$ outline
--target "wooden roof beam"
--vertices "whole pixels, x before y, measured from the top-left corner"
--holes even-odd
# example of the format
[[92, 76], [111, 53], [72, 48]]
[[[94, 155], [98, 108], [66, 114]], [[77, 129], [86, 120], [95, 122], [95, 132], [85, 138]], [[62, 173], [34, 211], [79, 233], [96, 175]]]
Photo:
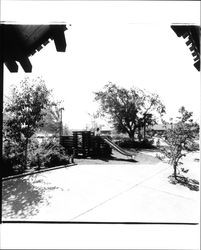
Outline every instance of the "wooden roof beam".
[[32, 65], [28, 57], [23, 57], [19, 59], [19, 64], [20, 62], [21, 66], [26, 73], [28, 73], [32, 72]]
[[18, 72], [18, 66], [16, 62], [14, 61], [9, 61], [9, 60], [5, 62], [6, 67], [8, 68], [11, 73], [15, 73]]
[[187, 39], [186, 44], [190, 50], [192, 54], [193, 58], [195, 62], [194, 65], [197, 70], [200, 71], [200, 34], [201, 36], [200, 30], [200, 26], [196, 25], [171, 25], [171, 27], [178, 37], [188, 38], [188, 41]]
[[0, 24], [1, 41], [3, 42], [3, 60], [10, 72], [18, 72], [18, 66], [16, 62], [19, 62], [25, 72], [32, 72], [32, 66], [29, 57], [39, 51], [48, 43], [50, 39], [54, 40], [55, 45], [58, 52], [65, 52], [66, 48], [66, 42], [64, 33], [66, 29], [66, 25], [62, 25], [58, 24], [54, 25], [30, 25]]
[[57, 51], [60, 52], [65, 52], [66, 48], [66, 42], [63, 30], [62, 31], [62, 27], [57, 27], [53, 26], [52, 28], [53, 34], [53, 38], [55, 45]]

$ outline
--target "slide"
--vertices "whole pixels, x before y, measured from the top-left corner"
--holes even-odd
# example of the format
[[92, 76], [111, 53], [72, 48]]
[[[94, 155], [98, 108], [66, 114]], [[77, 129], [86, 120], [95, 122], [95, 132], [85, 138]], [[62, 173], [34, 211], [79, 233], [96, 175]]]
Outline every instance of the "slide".
[[134, 154], [132, 154], [128, 152], [127, 152], [120, 147], [109, 139], [108, 137], [101, 137], [102, 139], [114, 149], [119, 152], [119, 153], [132, 158], [133, 160], [134, 158]]

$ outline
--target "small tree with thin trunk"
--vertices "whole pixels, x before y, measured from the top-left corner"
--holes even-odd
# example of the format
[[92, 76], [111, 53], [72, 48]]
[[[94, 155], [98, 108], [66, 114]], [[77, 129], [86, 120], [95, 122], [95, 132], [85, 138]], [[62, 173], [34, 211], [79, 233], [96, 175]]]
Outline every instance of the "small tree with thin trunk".
[[[165, 141], [167, 145], [160, 148], [163, 155], [169, 159], [169, 163], [173, 166], [173, 175], [176, 180], [178, 176], [177, 172], [179, 164], [183, 164], [181, 160], [183, 156], [184, 158], [188, 152], [196, 151], [198, 149], [195, 141], [198, 136], [199, 132], [199, 126], [197, 123], [193, 122], [192, 116], [192, 112], [188, 112], [183, 106], [179, 110], [179, 117], [177, 117], [178, 121], [178, 122], [172, 125], [171, 128], [167, 128], [164, 137], [165, 135]], [[164, 122], [165, 126], [168, 127], [168, 123]]]
[[24, 168], [28, 167], [27, 166], [27, 156], [30, 137], [31, 138], [35, 132], [42, 124], [41, 122], [45, 114], [45, 110], [49, 103], [49, 98], [50, 92], [47, 88], [44, 81], [40, 78], [37, 78], [31, 81], [29, 78], [25, 78], [20, 84], [20, 85], [13, 88], [11, 96], [9, 99], [8, 103], [5, 104], [5, 113], [9, 116], [6, 122], [5, 131], [5, 138], [13, 143], [16, 143], [21, 150], [24, 156]]

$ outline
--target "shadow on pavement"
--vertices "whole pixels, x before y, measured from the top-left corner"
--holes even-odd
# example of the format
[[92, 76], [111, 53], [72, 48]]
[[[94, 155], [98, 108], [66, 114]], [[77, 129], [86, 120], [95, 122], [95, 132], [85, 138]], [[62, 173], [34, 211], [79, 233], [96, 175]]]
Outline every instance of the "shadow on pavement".
[[76, 159], [82, 160], [85, 161], [87, 160], [88, 163], [94, 163], [94, 161], [98, 161], [96, 162], [101, 163], [101, 161], [104, 162], [111, 164], [115, 161], [115, 162], [119, 162], [120, 165], [122, 161], [123, 162], [130, 162], [134, 163], [138, 162], [137, 160], [128, 158], [129, 159], [117, 157], [116, 156], [112, 156], [110, 157], [91, 157], [87, 158], [77, 157]]
[[137, 160], [133, 159], [125, 159], [121, 158], [111, 157], [110, 160], [112, 164], [112, 161], [116, 161], [123, 162], [121, 161], [126, 162], [133, 162], [134, 163], [139, 162]]
[[135, 160], [130, 158], [131, 157], [127, 158], [127, 159], [114, 156], [110, 156], [112, 157], [105, 157], [93, 158], [90, 159], [94, 160], [98, 160], [111, 163], [112, 165], [112, 161], [121, 162], [134, 162], [132, 163], [139, 162]]
[[178, 184], [186, 187], [193, 191], [199, 191], [199, 182], [197, 180], [182, 176], [177, 176], [177, 178], [176, 180], [172, 174], [170, 177], [169, 175], [169, 181], [170, 183], [175, 185]]
[[[48, 206], [48, 196], [46, 192], [48, 190], [57, 189], [57, 187], [49, 187], [48, 189], [46, 183], [40, 179], [35, 181], [33, 176], [28, 178], [19, 178], [8, 180], [3, 182], [2, 191], [2, 220], [11, 219], [21, 219], [30, 218], [30, 216], [36, 215], [39, 211], [39, 206]], [[39, 186], [31, 184], [34, 182], [34, 184], [39, 184]]]

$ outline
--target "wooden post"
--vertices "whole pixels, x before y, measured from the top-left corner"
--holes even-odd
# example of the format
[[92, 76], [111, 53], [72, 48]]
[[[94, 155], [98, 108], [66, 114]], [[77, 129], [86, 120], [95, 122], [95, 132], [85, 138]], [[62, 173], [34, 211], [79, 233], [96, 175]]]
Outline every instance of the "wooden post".
[[73, 132], [73, 143], [75, 151], [75, 156], [78, 156], [78, 137], [77, 132]]
[[83, 156], [85, 159], [86, 155], [86, 133], [84, 132], [82, 132], [82, 150]]

